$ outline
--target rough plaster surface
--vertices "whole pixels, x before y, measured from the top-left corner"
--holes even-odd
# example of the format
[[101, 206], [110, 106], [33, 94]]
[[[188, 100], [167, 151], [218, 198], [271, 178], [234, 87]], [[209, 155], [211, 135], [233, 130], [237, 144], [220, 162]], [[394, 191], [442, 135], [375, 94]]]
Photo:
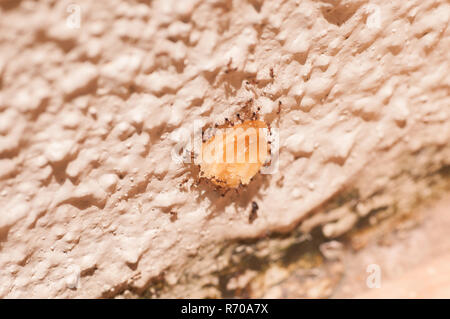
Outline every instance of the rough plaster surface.
[[[68, 28], [68, 1], [0, 1], [0, 275], [0, 297], [111, 297], [127, 290], [143, 293], [159, 277], [169, 286], [182, 285], [184, 273], [195, 274], [187, 279], [195, 287], [214, 284], [214, 273], [223, 268], [215, 252], [230, 241], [260, 237], [271, 233], [290, 230], [310, 216], [302, 230], [328, 223], [322, 230], [327, 237], [334, 237], [355, 225], [358, 216], [352, 212], [310, 213], [346, 188], [356, 186], [363, 201], [391, 186], [391, 178], [416, 168], [427, 174], [449, 164], [450, 112], [450, 32], [448, 28], [450, 9], [449, 1], [367, 1], [363, 0], [321, 1], [184, 1], [73, 1], [81, 7], [80, 28]], [[223, 196], [207, 183], [196, 183], [196, 168], [171, 160], [171, 151], [176, 144], [184, 141], [195, 120], [201, 119], [210, 126], [233, 117], [251, 97], [254, 108], [260, 107], [260, 118], [280, 131], [279, 171], [271, 175], [258, 175], [249, 186]], [[248, 223], [253, 200], [260, 206], [256, 220]], [[398, 187], [411, 183], [407, 176]]]
[[[415, 220], [409, 220], [405, 223], [396, 226], [394, 232], [382, 232], [376, 235], [364, 233], [360, 236], [376, 237], [364, 249], [356, 253], [351, 253], [347, 260], [342, 258], [347, 273], [334, 293], [332, 297], [343, 298], [353, 297], [366, 298], [450, 298], [450, 275], [448, 271], [450, 264], [449, 250], [450, 246], [450, 239], [447, 234], [450, 227], [450, 195], [436, 201], [434, 199], [432, 205], [426, 205], [415, 214]], [[369, 289], [365, 283], [367, 276], [366, 267], [370, 264], [378, 264], [382, 271], [381, 288]]]

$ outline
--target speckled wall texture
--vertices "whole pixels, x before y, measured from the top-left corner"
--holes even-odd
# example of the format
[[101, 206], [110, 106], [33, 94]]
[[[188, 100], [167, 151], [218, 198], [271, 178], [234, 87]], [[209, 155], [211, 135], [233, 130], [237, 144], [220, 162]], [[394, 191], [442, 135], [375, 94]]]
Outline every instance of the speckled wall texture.
[[[334, 195], [357, 184], [362, 200], [389, 188], [392, 175], [418, 167], [432, 171], [449, 164], [450, 114], [450, 3], [444, 0], [378, 1], [356, 0], [265, 0], [188, 0], [130, 1], [121, 0], [25, 1], [0, 0], [0, 233], [0, 297], [113, 297], [127, 290], [142, 294], [162, 275], [167, 286], [190, 284], [198, 287], [214, 282], [212, 274], [223, 266], [206, 247], [219, 248], [236, 239], [255, 238], [275, 232], [290, 231]], [[207, 127], [233, 119], [245, 106], [258, 113], [261, 119], [279, 131], [279, 170], [271, 174], [258, 174], [248, 186], [225, 193], [198, 179], [196, 167], [172, 160], [172, 151], [179, 143], [187, 143], [194, 121], [202, 119]], [[351, 212], [334, 218], [310, 219], [311, 225], [322, 225], [325, 236], [333, 238], [354, 225], [359, 213]], [[253, 201], [258, 205], [257, 215], [249, 222]], [[198, 274], [197, 279], [184, 279], [184, 273]], [[412, 154], [409, 161], [401, 161], [403, 154]]]

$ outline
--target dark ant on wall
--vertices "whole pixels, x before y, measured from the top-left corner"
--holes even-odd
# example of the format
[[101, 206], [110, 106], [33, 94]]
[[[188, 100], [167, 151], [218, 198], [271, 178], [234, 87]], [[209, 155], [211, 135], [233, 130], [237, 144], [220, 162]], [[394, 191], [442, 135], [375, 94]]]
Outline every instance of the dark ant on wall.
[[257, 218], [257, 212], [259, 208], [258, 204], [254, 201], [253, 200], [252, 205], [251, 211], [249, 217], [249, 222], [250, 224], [254, 222], [253, 221]]

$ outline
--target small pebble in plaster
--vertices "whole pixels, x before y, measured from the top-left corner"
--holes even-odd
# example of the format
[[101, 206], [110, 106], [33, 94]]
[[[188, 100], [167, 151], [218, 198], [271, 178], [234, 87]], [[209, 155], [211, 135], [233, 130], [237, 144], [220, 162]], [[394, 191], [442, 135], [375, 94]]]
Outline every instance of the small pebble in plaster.
[[257, 174], [268, 158], [269, 152], [269, 146], [264, 131], [268, 129], [266, 123], [258, 120], [247, 120], [240, 124], [235, 125], [228, 120], [226, 120], [227, 127], [219, 129], [218, 133], [202, 144], [202, 159], [200, 163], [201, 177], [206, 177], [214, 183], [219, 186], [231, 188], [237, 188], [240, 184], [247, 185], [253, 177]]
[[99, 179], [99, 183], [102, 189], [107, 192], [110, 193], [112, 193], [115, 189], [118, 182], [118, 178], [116, 174], [103, 174]]
[[350, 214], [347, 214], [337, 221], [333, 223], [329, 223], [325, 225], [322, 227], [322, 231], [325, 237], [328, 238], [334, 238], [338, 237], [342, 235], [353, 227], [356, 223], [358, 219], [357, 215], [352, 213], [348, 213]]
[[62, 162], [70, 156], [73, 151], [74, 153], [75, 146], [75, 142], [71, 140], [63, 140], [65, 141], [54, 142], [49, 145], [45, 151], [45, 155], [49, 162], [56, 163]]
[[78, 95], [94, 89], [98, 76], [98, 72], [95, 66], [89, 63], [86, 63], [72, 68], [64, 79], [60, 84], [62, 90], [66, 96], [70, 97], [74, 97]]
[[329, 260], [338, 260], [342, 258], [343, 256], [344, 251], [344, 247], [342, 243], [338, 241], [334, 240], [326, 242], [325, 242], [320, 245], [319, 248], [320, 251], [325, 258]]

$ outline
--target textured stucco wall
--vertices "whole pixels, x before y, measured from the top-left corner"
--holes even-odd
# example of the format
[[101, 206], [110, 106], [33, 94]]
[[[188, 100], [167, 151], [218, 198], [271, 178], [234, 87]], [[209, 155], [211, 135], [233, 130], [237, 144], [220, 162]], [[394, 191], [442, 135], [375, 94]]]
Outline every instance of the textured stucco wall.
[[[231, 240], [260, 237], [274, 232], [290, 230], [333, 196], [350, 187], [357, 187], [363, 200], [390, 188], [408, 184], [416, 166], [423, 176], [449, 164], [450, 114], [450, 33], [449, 28], [450, 4], [446, 0], [378, 1], [353, 0], [331, 1], [187, 0], [135, 1], [0, 1], [0, 235], [0, 297], [90, 297], [113, 296], [126, 290], [141, 292], [150, 287], [155, 279], [163, 277], [168, 286], [182, 282], [183, 273], [199, 274], [205, 279], [192, 279], [198, 287], [215, 281], [208, 275], [222, 268], [215, 252]], [[223, 195], [205, 182], [198, 185], [195, 167], [172, 161], [171, 151], [176, 144], [184, 141], [195, 120], [201, 119], [210, 126], [234, 117], [250, 98], [262, 119], [278, 129], [280, 138], [279, 172], [269, 175], [258, 175], [248, 187]], [[355, 212], [345, 211], [324, 218], [320, 212], [303, 224], [303, 231], [327, 223], [323, 233], [331, 238], [350, 228], [358, 218]], [[253, 200], [259, 205], [258, 218], [248, 223]], [[390, 182], [405, 171], [412, 172], [403, 181]], [[76, 25], [78, 8], [81, 14], [79, 29]]]

